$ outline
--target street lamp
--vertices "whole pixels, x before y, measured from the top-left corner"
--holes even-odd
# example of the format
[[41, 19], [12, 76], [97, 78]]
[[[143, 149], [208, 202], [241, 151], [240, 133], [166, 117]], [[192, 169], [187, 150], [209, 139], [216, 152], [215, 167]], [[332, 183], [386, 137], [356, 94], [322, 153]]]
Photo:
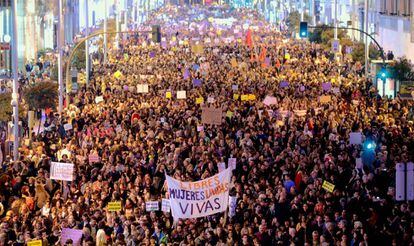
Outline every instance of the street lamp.
[[12, 0], [13, 10], [13, 37], [12, 41], [13, 67], [13, 90], [11, 104], [13, 108], [13, 119], [14, 123], [13, 132], [14, 137], [13, 148], [13, 160], [16, 161], [18, 160], [19, 135], [19, 129], [18, 106], [18, 101], [19, 97], [18, 90], [18, 49], [17, 47], [18, 43], [17, 20], [17, 0]]

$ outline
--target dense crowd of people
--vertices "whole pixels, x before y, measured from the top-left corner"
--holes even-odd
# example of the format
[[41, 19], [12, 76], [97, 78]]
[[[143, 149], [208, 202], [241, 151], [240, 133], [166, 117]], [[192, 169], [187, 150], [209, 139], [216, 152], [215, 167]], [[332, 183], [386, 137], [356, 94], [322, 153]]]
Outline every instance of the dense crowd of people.
[[[161, 44], [151, 43], [147, 34], [130, 36], [121, 43], [119, 49], [112, 49], [107, 62], [94, 66], [90, 86], [79, 89], [61, 119], [51, 113], [44, 124], [50, 130], [41, 133], [31, 147], [22, 146], [20, 161], [14, 162], [8, 157], [4, 160], [0, 173], [0, 245], [23, 245], [30, 240], [42, 240], [44, 245], [71, 245], [71, 241], [61, 241], [62, 227], [83, 230], [82, 245], [350, 245], [414, 245], [414, 202], [397, 202], [395, 198], [395, 163], [413, 161], [414, 150], [413, 100], [380, 98], [371, 83], [362, 76], [361, 66], [350, 60], [338, 61], [319, 46], [306, 41], [291, 39], [266, 22], [254, 11], [245, 9], [231, 10], [224, 7], [208, 8], [168, 7], [158, 10], [146, 24], [161, 24], [163, 36]], [[230, 195], [238, 197], [234, 216], [222, 213], [202, 218], [174, 221], [170, 213], [145, 210], [145, 202], [166, 199], [165, 173], [184, 181], [195, 181], [218, 174], [218, 163], [227, 162], [228, 158], [237, 158], [237, 165], [233, 173]], [[48, 179], [51, 161], [75, 163], [74, 180], [70, 182]], [[205, 106], [222, 107], [223, 119], [220, 125], [202, 125], [201, 110]], [[349, 144], [350, 132], [362, 132], [363, 144]], [[107, 211], [107, 203], [120, 200], [123, 208], [118, 212]], [[322, 187], [324, 180], [336, 185], [332, 193]], [[137, 90], [137, 84], [149, 84], [149, 93]], [[177, 99], [176, 92], [186, 90], [186, 99]], [[99, 161], [93, 162], [87, 157], [99, 155]], [[255, 95], [246, 100], [241, 97], [246, 94]], [[363, 147], [369, 141], [375, 149]], [[268, 96], [274, 97], [271, 104], [265, 100]], [[72, 129], [63, 127], [70, 122]], [[103, 102], [95, 101], [102, 95]]]

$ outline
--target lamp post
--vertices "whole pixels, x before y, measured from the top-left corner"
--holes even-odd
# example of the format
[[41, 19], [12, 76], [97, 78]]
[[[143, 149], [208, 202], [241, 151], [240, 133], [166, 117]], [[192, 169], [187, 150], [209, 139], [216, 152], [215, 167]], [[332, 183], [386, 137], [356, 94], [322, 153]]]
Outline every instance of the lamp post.
[[[365, 34], [365, 77], [368, 78], [368, 69], [369, 53], [368, 38]], [[369, 5], [368, 0], [365, 0], [364, 5], [364, 30], [367, 34], [368, 32], [368, 11]]]
[[334, 0], [334, 27], [335, 25], [334, 34], [334, 39], [337, 40], [338, 38], [338, 22], [337, 18], [338, 4], [338, 0]]
[[106, 64], [107, 58], [107, 27], [107, 0], [104, 0], [104, 9], [105, 7], [104, 14], [104, 32], [103, 37], [104, 45], [103, 43], [104, 49], [104, 64]]
[[18, 160], [19, 135], [19, 129], [18, 106], [18, 101], [19, 97], [18, 90], [18, 49], [17, 45], [18, 45], [17, 19], [17, 0], [12, 0], [13, 8], [13, 37], [12, 41], [13, 67], [13, 90], [11, 104], [13, 108], [13, 120], [14, 124], [13, 129], [14, 140], [13, 145], [13, 160], [16, 161]]
[[63, 82], [63, 78], [62, 57], [62, 44], [63, 34], [62, 36], [63, 25], [62, 20], [63, 22], [62, 13], [62, 0], [58, 0], [58, 11], [59, 11], [58, 16], [58, 20], [57, 41], [58, 61], [58, 92], [59, 96], [58, 103], [59, 103], [58, 108], [58, 112], [60, 116], [62, 115], [63, 105], [64, 89]]
[[[86, 84], [88, 87], [89, 83], [89, 74], [90, 70], [89, 51], [89, 41], [88, 39], [85, 43], [85, 62], [86, 68], [85, 66], [86, 74]], [[89, 15], [88, 2], [89, 1], [85, 0], [85, 23], [86, 27], [85, 32], [85, 36], [89, 36]]]

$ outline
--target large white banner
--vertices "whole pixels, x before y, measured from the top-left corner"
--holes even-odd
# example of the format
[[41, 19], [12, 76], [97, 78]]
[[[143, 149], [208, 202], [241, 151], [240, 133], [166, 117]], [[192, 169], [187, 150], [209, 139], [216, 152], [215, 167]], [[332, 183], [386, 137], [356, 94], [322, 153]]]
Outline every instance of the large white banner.
[[183, 182], [166, 175], [166, 179], [167, 183], [172, 215], [173, 215], [174, 219], [187, 218], [193, 218], [202, 217], [225, 211], [228, 207], [229, 195], [229, 186], [231, 175], [231, 169], [227, 168], [214, 176], [206, 179], [194, 182]]
[[70, 163], [63, 163], [57, 162], [53, 162], [51, 163], [50, 174], [50, 179], [58, 180], [71, 181], [73, 180], [73, 174], [74, 164]]

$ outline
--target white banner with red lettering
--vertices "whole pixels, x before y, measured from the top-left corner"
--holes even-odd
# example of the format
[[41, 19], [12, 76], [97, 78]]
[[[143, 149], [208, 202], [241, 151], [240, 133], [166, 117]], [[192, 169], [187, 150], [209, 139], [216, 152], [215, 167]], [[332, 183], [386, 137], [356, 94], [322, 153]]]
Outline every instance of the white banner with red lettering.
[[172, 214], [175, 220], [182, 218], [194, 218], [203, 217], [225, 211], [228, 206], [229, 186], [231, 175], [231, 169], [227, 168], [221, 172], [209, 178], [194, 182], [183, 182], [166, 175], [166, 179], [168, 187], [168, 191]]

